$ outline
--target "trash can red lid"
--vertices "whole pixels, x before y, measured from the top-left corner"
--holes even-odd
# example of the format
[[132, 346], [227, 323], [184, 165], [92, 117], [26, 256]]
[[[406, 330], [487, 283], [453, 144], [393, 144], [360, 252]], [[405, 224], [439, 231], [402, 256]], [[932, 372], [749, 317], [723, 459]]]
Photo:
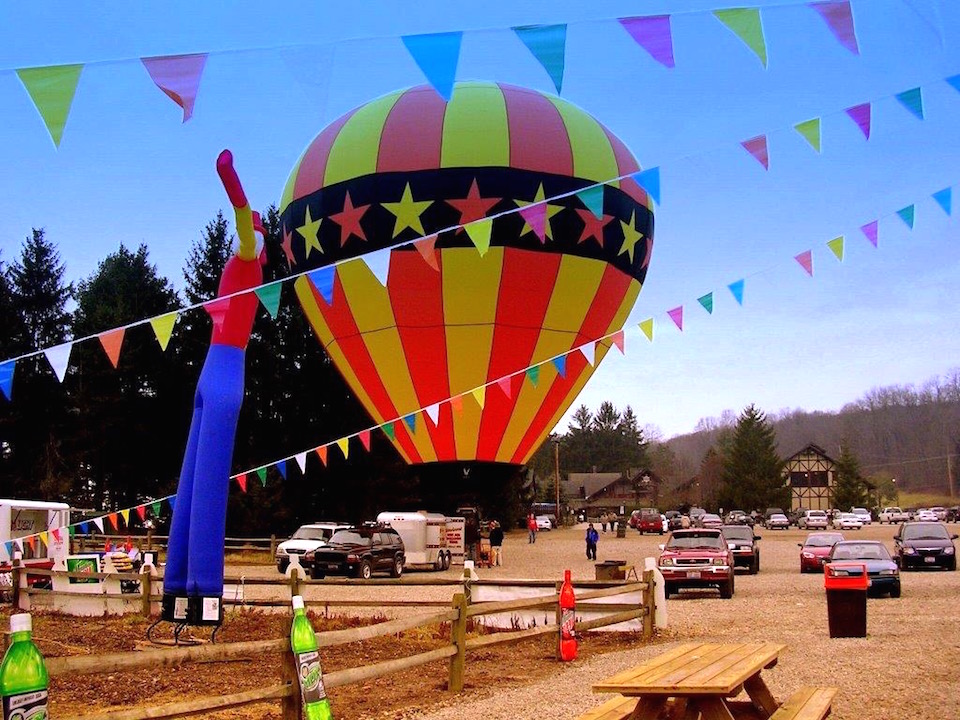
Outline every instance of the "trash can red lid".
[[866, 590], [869, 586], [869, 578], [866, 565], [862, 563], [850, 562], [835, 562], [824, 565], [824, 586], [826, 590]]

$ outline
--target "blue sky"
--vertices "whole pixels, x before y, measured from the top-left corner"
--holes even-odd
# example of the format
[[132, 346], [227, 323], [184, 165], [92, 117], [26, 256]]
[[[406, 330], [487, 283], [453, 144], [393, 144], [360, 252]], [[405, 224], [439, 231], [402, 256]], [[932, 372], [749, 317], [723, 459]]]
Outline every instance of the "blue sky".
[[[665, 436], [691, 431], [699, 419], [753, 403], [770, 413], [785, 408], [835, 410], [876, 385], [919, 383], [960, 364], [954, 292], [960, 264], [957, 220], [942, 213], [929, 194], [960, 183], [960, 95], [942, 80], [960, 72], [960, 7], [940, 0], [852, 0], [861, 54], [856, 57], [837, 43], [817, 14], [799, 2], [763, 3], [768, 69], [705, 9], [723, 7], [716, 2], [546, 2], [199, 3], [195, 2], [5, 4], [0, 11], [0, 96], [3, 100], [0, 250], [9, 263], [33, 226], [43, 226], [60, 249], [71, 280], [90, 276], [99, 260], [119, 246], [146, 243], [159, 270], [180, 287], [184, 258], [203, 227], [227, 202], [213, 167], [219, 150], [230, 147], [248, 194], [257, 208], [278, 201], [286, 176], [304, 147], [329, 122], [355, 106], [390, 91], [425, 81], [398, 38], [404, 34], [465, 30], [457, 79], [488, 79], [554, 91], [550, 78], [508, 28], [517, 24], [569, 23], [563, 97], [584, 108], [621, 137], [644, 167], [661, 167], [663, 193], [650, 272], [626, 331], [626, 356], [609, 355], [578, 400], [594, 408], [605, 399], [632, 405], [642, 423], [659, 426]], [[54, 147], [13, 69], [74, 62], [92, 63], [84, 70], [59, 151]], [[137, 57], [210, 51], [192, 121], [180, 124], [180, 110], [153, 85]], [[661, 67], [619, 27], [614, 18], [672, 12], [676, 69]], [[873, 100], [873, 133], [868, 143], [842, 109]], [[772, 167], [766, 172], [738, 144], [760, 133], [768, 134]], [[822, 116], [823, 152], [817, 155], [791, 126]], [[927, 119], [917, 120], [892, 95], [918, 86], [922, 87]], [[876, 250], [858, 233], [859, 225], [880, 218], [880, 244]], [[841, 233], [847, 237], [846, 258], [838, 264], [824, 244]], [[918, 220], [912, 233], [892, 213], [915, 202]], [[811, 280], [791, 258], [813, 249], [815, 275]], [[746, 277], [745, 304], [739, 308], [725, 287]], [[671, 325], [665, 310], [684, 305], [684, 333]], [[635, 325], [653, 315], [656, 341], [649, 343]], [[708, 317], [695, 298], [714, 291], [716, 310]]]

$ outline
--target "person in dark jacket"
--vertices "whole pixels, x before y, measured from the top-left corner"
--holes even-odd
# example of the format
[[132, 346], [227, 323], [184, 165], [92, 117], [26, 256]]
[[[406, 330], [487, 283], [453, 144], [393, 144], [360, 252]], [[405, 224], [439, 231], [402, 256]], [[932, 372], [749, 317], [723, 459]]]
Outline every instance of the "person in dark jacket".
[[502, 546], [504, 538], [504, 533], [498, 521], [492, 521], [489, 537], [491, 545], [491, 566], [502, 566]]
[[586, 532], [586, 556], [588, 560], [597, 560], [597, 544], [599, 535], [592, 523], [590, 523]]

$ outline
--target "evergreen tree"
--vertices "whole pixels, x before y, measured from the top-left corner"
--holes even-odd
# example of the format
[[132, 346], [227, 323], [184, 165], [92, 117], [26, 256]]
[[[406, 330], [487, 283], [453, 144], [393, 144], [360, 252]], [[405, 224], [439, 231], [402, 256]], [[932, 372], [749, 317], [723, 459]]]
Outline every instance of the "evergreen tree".
[[73, 293], [73, 286], [64, 282], [65, 269], [56, 246], [47, 240], [43, 229], [34, 229], [24, 243], [20, 257], [9, 270], [16, 305], [21, 315], [26, 335], [25, 340], [31, 349], [40, 349], [62, 343], [67, 337], [70, 315], [65, 309]]
[[727, 508], [738, 508], [746, 511], [771, 507], [787, 507], [789, 499], [789, 489], [785, 487], [782, 475], [783, 462], [777, 454], [775, 432], [764, 414], [751, 404], [743, 412], [738, 419], [729, 449], [723, 456], [722, 484], [717, 497], [718, 505]]
[[841, 445], [841, 453], [836, 462], [835, 471], [835, 484], [833, 492], [833, 507], [843, 510], [853, 507], [866, 507], [869, 499], [868, 492], [861, 470], [859, 460], [850, 449], [849, 443], [845, 440]]

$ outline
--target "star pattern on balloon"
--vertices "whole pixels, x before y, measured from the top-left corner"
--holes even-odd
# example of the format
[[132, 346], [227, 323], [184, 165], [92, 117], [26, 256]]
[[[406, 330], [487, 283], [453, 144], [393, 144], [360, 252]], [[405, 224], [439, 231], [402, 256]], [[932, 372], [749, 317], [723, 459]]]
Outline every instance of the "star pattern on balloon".
[[286, 257], [288, 264], [288, 266], [293, 267], [296, 263], [295, 257], [293, 252], [292, 243], [292, 232], [284, 228], [283, 233], [283, 240], [281, 243], [281, 247]]
[[458, 233], [464, 230], [463, 226], [486, 217], [488, 212], [503, 198], [481, 198], [476, 179], [474, 178], [467, 196], [462, 199], [449, 199], [445, 201], [460, 212]]
[[[546, 203], [545, 208], [544, 234], [546, 238], [553, 240], [552, 230], [550, 222], [551, 218], [564, 209], [564, 206], [557, 205]], [[538, 203], [542, 203], [546, 198], [542, 182], [538, 188], [536, 195], [532, 201], [514, 200], [515, 204], [520, 208], [524, 208]], [[534, 231], [528, 222], [524, 218], [524, 224], [519, 235], [521, 236]]]
[[297, 232], [304, 238], [305, 246], [304, 257], [309, 258], [311, 252], [315, 247], [322, 255], [323, 251], [318, 236], [320, 226], [322, 222], [322, 218], [315, 220], [311, 219], [310, 209], [307, 205], [304, 224], [297, 228]]
[[628, 254], [629, 259], [632, 265], [634, 259], [634, 249], [638, 241], [644, 238], [644, 234], [635, 228], [635, 219], [636, 211], [631, 212], [631, 217], [629, 222], [620, 221], [624, 236], [624, 238], [618, 255]]
[[330, 215], [330, 219], [337, 223], [341, 228], [340, 246], [343, 247], [352, 234], [361, 240], [366, 241], [365, 234], [360, 222], [370, 204], [366, 205], [353, 206], [348, 190], [345, 195], [343, 209], [341, 212]]
[[575, 208], [584, 224], [584, 227], [577, 241], [578, 244], [584, 243], [591, 238], [595, 239], [599, 246], [603, 247], [603, 228], [614, 219], [613, 216], [603, 215], [599, 219], [590, 209], [579, 208]]
[[395, 224], [392, 237], [396, 238], [404, 229], [410, 228], [418, 232], [422, 235], [426, 234], [420, 218], [421, 215], [434, 201], [414, 201], [409, 183], [407, 182], [400, 202], [382, 203], [383, 207], [395, 216]]

